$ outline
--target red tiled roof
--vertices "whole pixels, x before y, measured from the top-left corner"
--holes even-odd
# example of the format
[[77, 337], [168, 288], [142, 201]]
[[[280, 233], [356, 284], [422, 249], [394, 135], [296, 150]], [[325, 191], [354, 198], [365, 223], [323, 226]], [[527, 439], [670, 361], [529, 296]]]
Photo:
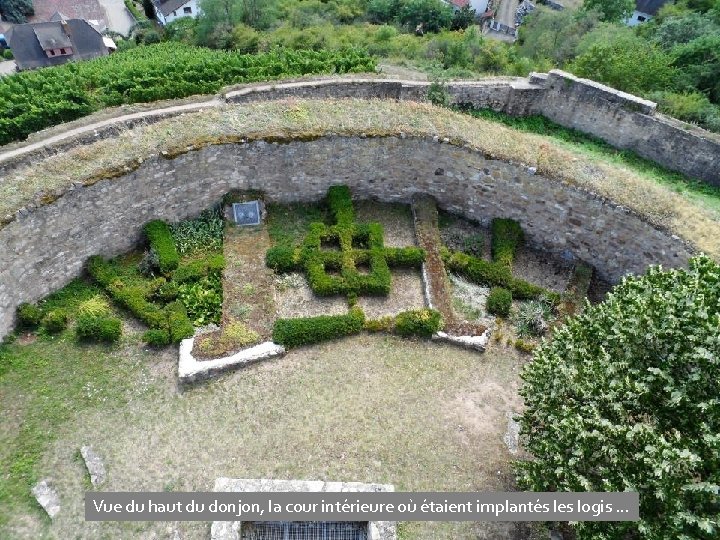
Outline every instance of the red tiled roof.
[[470, 5], [470, 0], [450, 0], [451, 3], [455, 6], [459, 8], [462, 8]]

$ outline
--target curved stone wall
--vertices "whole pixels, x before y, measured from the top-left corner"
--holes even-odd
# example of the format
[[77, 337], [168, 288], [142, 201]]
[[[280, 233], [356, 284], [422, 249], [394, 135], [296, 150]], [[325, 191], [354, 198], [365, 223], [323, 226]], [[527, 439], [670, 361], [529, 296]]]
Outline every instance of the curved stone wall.
[[155, 217], [175, 221], [194, 215], [217, 202], [230, 189], [263, 189], [268, 200], [277, 202], [310, 201], [323, 197], [330, 185], [348, 183], [356, 197], [408, 202], [416, 191], [434, 195], [441, 207], [485, 223], [495, 217], [511, 217], [521, 222], [532, 246], [592, 262], [603, 277], [616, 281], [627, 272], [642, 272], [648, 264], [661, 263], [666, 266], [683, 266], [692, 253], [680, 239], [657, 229], [630, 212], [592, 194], [537, 175], [520, 165], [489, 159], [478, 152], [427, 138], [372, 138], [328, 136], [305, 142], [276, 143], [258, 142], [210, 146], [169, 159], [158, 156], [148, 159], [136, 171], [86, 187], [78, 186], [54, 202], [21, 216], [0, 229], [0, 336], [8, 334], [14, 323], [15, 309], [21, 302], [38, 300], [78, 275], [88, 257], [95, 254], [115, 255], [131, 249], [139, 242], [142, 225]]

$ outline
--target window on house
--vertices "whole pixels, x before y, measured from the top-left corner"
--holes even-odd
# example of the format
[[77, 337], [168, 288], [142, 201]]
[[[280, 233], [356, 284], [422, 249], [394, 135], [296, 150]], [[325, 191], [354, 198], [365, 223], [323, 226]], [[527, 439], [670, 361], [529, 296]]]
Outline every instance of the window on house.
[[49, 55], [49, 56], [53, 56], [57, 53], [54, 52], [56, 51], [52, 49], [48, 51]]
[[61, 48], [60, 50], [60, 54], [63, 55], [67, 54], [67, 53], [65, 48]]
[[192, 12], [192, 10], [190, 6], [188, 6], [183, 8], [185, 14], [191, 14]]

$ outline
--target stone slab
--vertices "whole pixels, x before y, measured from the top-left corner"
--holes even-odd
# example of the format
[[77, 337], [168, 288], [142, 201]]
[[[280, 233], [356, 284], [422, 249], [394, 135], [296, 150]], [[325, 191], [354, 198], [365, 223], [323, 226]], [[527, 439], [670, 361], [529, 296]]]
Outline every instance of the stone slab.
[[53, 487], [50, 479], [43, 479], [34, 486], [31, 491], [37, 501], [43, 508], [51, 519], [54, 519], [61, 510], [60, 499], [58, 493]]
[[105, 482], [106, 478], [106, 472], [104, 464], [100, 456], [88, 445], [86, 445], [81, 447], [80, 451], [91, 479], [92, 485], [96, 487]]

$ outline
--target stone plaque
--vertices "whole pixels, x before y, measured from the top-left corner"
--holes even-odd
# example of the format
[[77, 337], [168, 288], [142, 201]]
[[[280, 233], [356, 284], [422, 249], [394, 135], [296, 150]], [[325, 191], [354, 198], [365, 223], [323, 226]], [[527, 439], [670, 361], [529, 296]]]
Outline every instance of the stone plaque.
[[249, 201], [251, 202], [237, 203], [233, 203], [232, 207], [234, 220], [239, 225], [247, 226], [260, 224], [260, 209], [258, 201]]

